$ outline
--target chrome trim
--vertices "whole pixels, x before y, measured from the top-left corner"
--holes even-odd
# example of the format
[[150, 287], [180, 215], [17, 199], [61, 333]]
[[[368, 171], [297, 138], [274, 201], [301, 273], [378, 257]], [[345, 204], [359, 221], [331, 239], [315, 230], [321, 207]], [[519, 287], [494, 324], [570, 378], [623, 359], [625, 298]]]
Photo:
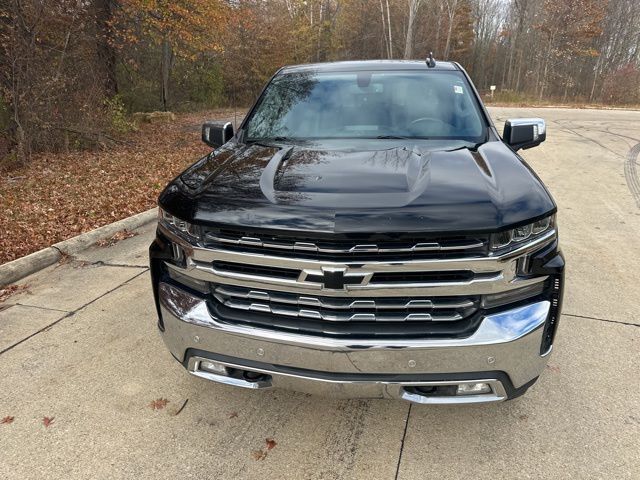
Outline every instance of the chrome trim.
[[[423, 404], [466, 404], [489, 403], [503, 401], [508, 397], [502, 384], [499, 380], [490, 378], [486, 379], [446, 381], [402, 381], [396, 382], [369, 380], [338, 380], [315, 377], [311, 375], [294, 374], [263, 368], [249, 367], [236, 363], [215, 360], [215, 363], [231, 368], [269, 375], [272, 378], [286, 377], [291, 379], [330, 384], [337, 386], [362, 387], [379, 386], [384, 387], [387, 393], [391, 396], [414, 403]], [[266, 380], [250, 381], [213, 373], [200, 369], [201, 362], [212, 360], [205, 357], [193, 356], [189, 358], [187, 369], [189, 373], [195, 376], [219, 383], [248, 389], [261, 390], [274, 388], [272, 379]], [[492, 389], [491, 393], [475, 395], [459, 396], [432, 396], [406, 391], [407, 387], [442, 386], [467, 384], [472, 383], [487, 383]]]
[[294, 298], [289, 298], [284, 294], [278, 294], [278, 292], [271, 292], [252, 290], [242, 293], [231, 290], [226, 286], [217, 286], [214, 291], [222, 296], [265, 301], [271, 301], [288, 304], [311, 306], [329, 309], [374, 309], [378, 310], [391, 309], [455, 309], [470, 308], [475, 305], [473, 301], [462, 299], [454, 301], [441, 301], [436, 297], [429, 299], [413, 299], [408, 301], [393, 303], [394, 297], [388, 298], [386, 303], [378, 303], [376, 299], [364, 300], [354, 300], [348, 303], [335, 303], [341, 301], [341, 299], [335, 299], [337, 302], [331, 303], [328, 298], [301, 296]]
[[312, 345], [317, 348], [347, 350], [365, 348], [400, 348], [432, 348], [472, 346], [511, 342], [527, 334], [543, 325], [550, 309], [550, 302], [546, 300], [484, 317], [478, 329], [469, 337], [451, 339], [443, 338], [421, 339], [363, 339], [353, 340], [312, 336], [226, 323], [211, 315], [204, 300], [170, 284], [159, 282], [159, 292], [161, 304], [175, 316], [185, 322], [219, 329], [229, 333], [256, 336], [260, 338], [302, 345]]
[[506, 277], [499, 272], [496, 276], [465, 281], [380, 284], [371, 283], [364, 285], [347, 285], [341, 290], [337, 290], [323, 288], [323, 283], [301, 282], [296, 279], [287, 279], [236, 273], [232, 274], [219, 272], [212, 267], [208, 267], [202, 264], [191, 264], [190, 268], [182, 269], [170, 263], [165, 263], [167, 268], [176, 270], [181, 274], [189, 276], [195, 279], [220, 284], [224, 284], [255, 289], [268, 289], [314, 296], [319, 294], [331, 297], [409, 297], [432, 296], [470, 296], [503, 292], [535, 284], [546, 280], [547, 276], [530, 278], [518, 278], [513, 275]]
[[369, 244], [355, 245], [350, 248], [332, 248], [320, 247], [316, 244], [310, 242], [276, 243], [262, 240], [256, 237], [242, 237], [235, 239], [217, 235], [214, 233], [209, 232], [204, 235], [206, 240], [231, 245], [249, 245], [257, 247], [297, 251], [338, 254], [361, 253], [409, 253], [425, 251], [460, 251], [484, 247], [485, 242], [481, 241], [470, 242], [460, 245], [442, 245], [437, 242], [423, 242], [404, 248], [381, 248], [374, 244]]
[[[552, 230], [511, 251], [500, 254], [469, 258], [427, 259], [414, 259], [401, 261], [381, 260], [363, 262], [351, 261], [328, 261], [295, 257], [281, 257], [272, 255], [241, 252], [190, 245], [160, 224], [159, 229], [173, 241], [183, 247], [187, 267], [183, 269], [167, 262], [167, 267], [185, 275], [202, 281], [246, 287], [258, 290], [263, 289], [276, 290], [312, 296], [317, 295], [336, 297], [378, 297], [463, 296], [499, 293], [531, 285], [546, 280], [546, 276], [530, 278], [519, 277], [517, 273], [517, 260], [554, 241], [556, 233]], [[374, 282], [374, 273], [402, 272], [446, 272], [455, 270], [470, 271], [475, 275], [473, 279], [462, 281], [418, 281], [399, 283]], [[226, 262], [264, 267], [289, 269], [299, 272], [297, 279], [236, 272], [213, 267], [213, 261]], [[309, 275], [322, 275], [329, 271], [342, 271], [345, 278], [356, 278], [359, 282], [345, 285], [342, 289], [326, 288], [323, 283], [307, 281]]]
[[537, 131], [535, 132], [535, 136], [534, 140], [538, 140], [538, 136], [546, 133], [546, 123], [544, 119], [540, 118], [516, 118], [514, 119], [509, 119], [505, 122], [509, 122], [513, 126], [533, 125], [537, 127]]
[[333, 322], [365, 321], [370, 322], [436, 321], [441, 322], [459, 321], [464, 317], [458, 313], [448, 315], [424, 313], [409, 313], [404, 315], [398, 314], [380, 313], [324, 313], [320, 311], [308, 309], [297, 309], [285, 306], [277, 306], [249, 301], [245, 302], [226, 299], [216, 296], [219, 302], [230, 308], [248, 311], [253, 311], [300, 318], [304, 318], [322, 320]]
[[262, 246], [262, 241], [258, 238], [243, 237], [236, 243], [239, 245], [258, 246]]
[[[268, 389], [272, 387], [271, 381], [262, 380], [254, 381], [249, 381], [228, 376], [217, 374], [204, 370], [200, 369], [200, 365], [202, 361], [210, 361], [210, 359], [199, 357], [191, 357], [189, 360], [187, 369], [192, 375], [212, 381], [237, 387], [252, 389]], [[223, 364], [226, 366], [240, 368], [246, 370], [250, 370], [243, 367], [222, 362], [215, 361], [218, 363]]]
[[[541, 301], [484, 317], [475, 333], [467, 338], [455, 339], [342, 339], [298, 334], [224, 323], [212, 316], [203, 300], [177, 287], [161, 282], [158, 287], [164, 340], [174, 357], [183, 362], [188, 349], [196, 349], [230, 357], [286, 367], [331, 373], [383, 375], [391, 373], [409, 375], [504, 371], [517, 389], [542, 373], [548, 359], [548, 351], [542, 357], [539, 352], [543, 331], [543, 325], [550, 310], [550, 301]], [[294, 384], [274, 376], [272, 386], [321, 393], [303, 379]], [[362, 385], [349, 392], [352, 396], [393, 396], [398, 393]]]
[[420, 404], [468, 404], [489, 403], [498, 402], [506, 400], [507, 396], [506, 392], [501, 382], [495, 379], [478, 379], [480, 380], [432, 382], [422, 382], [418, 384], [412, 384], [412, 386], [426, 386], [455, 385], [475, 383], [488, 383], [492, 391], [486, 394], [451, 396], [430, 396], [408, 391], [403, 388], [400, 392], [400, 398], [407, 401]]
[[[500, 271], [506, 262], [537, 249], [551, 242], [555, 237], [555, 229], [550, 231], [515, 249], [502, 254], [468, 258], [422, 259], [413, 259], [397, 261], [389, 260], [355, 261], [337, 261], [291, 257], [285, 257], [213, 248], [193, 247], [193, 262], [210, 263], [214, 260], [295, 269], [307, 269], [319, 271], [322, 267], [329, 268], [346, 268], [353, 272], [359, 270], [372, 272], [393, 271], [416, 271], [471, 270], [477, 273], [484, 273]], [[181, 242], [185, 241], [176, 237], [175, 240]]]

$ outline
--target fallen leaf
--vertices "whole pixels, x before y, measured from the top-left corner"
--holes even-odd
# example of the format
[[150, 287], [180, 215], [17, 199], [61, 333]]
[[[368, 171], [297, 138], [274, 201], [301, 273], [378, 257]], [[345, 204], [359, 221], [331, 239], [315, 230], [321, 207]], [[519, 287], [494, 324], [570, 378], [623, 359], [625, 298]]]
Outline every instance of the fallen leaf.
[[11, 296], [23, 291], [27, 290], [29, 286], [25, 284], [19, 285], [9, 285], [0, 289], [0, 303], [4, 302]]
[[253, 456], [255, 460], [264, 460], [266, 457], [269, 451], [274, 448], [277, 444], [277, 442], [272, 438], [267, 438], [265, 439], [266, 445], [266, 449], [261, 449], [252, 451], [252, 456]]
[[155, 207], [157, 198], [165, 184], [199, 158], [212, 150], [200, 141], [200, 130], [194, 126], [201, 124], [203, 118], [223, 119], [233, 114], [233, 110], [220, 109], [214, 111], [179, 114], [175, 122], [168, 124], [141, 125], [139, 130], [123, 136], [124, 143], [117, 143], [101, 150], [72, 150], [68, 152], [33, 152], [27, 165], [5, 166], [0, 162], [0, 254], [0, 264], [28, 254], [63, 240]]
[[266, 458], [267, 454], [267, 452], [261, 449], [259, 450], [254, 450], [252, 453], [253, 456], [255, 460], [263, 460]]
[[0, 420], [0, 424], [8, 424], [13, 423], [15, 417], [13, 416], [6, 416]]
[[164, 398], [160, 398], [155, 400], [154, 400], [148, 405], [154, 410], [160, 410], [164, 408], [170, 402], [166, 399]]
[[107, 239], [100, 240], [95, 244], [100, 247], [105, 247], [112, 246], [125, 239], [133, 237], [138, 235], [138, 233], [125, 230], [117, 232], [111, 237]]
[[265, 438], [266, 444], [267, 451], [268, 450], [274, 449], [277, 444], [277, 442], [272, 438], [267, 438], [266, 440]]
[[69, 253], [61, 252], [61, 255], [58, 261], [58, 265], [64, 265], [72, 262], [74, 258], [73, 256], [68, 254]]
[[235, 412], [231, 412], [228, 416], [229, 419], [233, 418], [237, 418], [238, 416], [238, 412], [234, 411]]
[[548, 364], [547, 363], [546, 368], [552, 371], [553, 372], [560, 372], [560, 368], [557, 366]]
[[55, 417], [44, 417], [43, 420], [43, 424], [45, 427], [49, 427], [50, 425], [54, 423], [54, 421]]

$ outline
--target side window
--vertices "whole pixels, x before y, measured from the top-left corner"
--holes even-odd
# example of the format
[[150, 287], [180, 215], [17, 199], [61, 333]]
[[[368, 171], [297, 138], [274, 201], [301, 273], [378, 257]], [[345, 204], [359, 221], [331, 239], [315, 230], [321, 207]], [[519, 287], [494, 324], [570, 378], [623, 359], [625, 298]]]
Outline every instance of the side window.
[[295, 110], [310, 110], [308, 103], [313, 103], [314, 92], [318, 84], [318, 80], [308, 73], [296, 73], [275, 78], [267, 88], [260, 103], [254, 111], [248, 125], [247, 132], [248, 138], [257, 138], [279, 136], [288, 136], [295, 131]]
[[261, 103], [260, 108], [256, 110], [249, 124], [247, 133], [249, 137], [255, 138], [259, 138], [271, 135], [275, 132], [279, 132], [282, 128], [282, 115], [285, 103], [282, 93], [279, 88], [269, 88], [265, 93]]

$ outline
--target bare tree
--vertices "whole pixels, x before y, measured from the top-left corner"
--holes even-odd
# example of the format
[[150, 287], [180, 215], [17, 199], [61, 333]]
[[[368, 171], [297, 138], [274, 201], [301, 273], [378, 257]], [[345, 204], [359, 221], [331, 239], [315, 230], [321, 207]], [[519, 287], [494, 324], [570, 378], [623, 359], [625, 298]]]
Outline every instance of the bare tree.
[[504, 10], [501, 4], [501, 0], [477, 0], [472, 4], [474, 23], [474, 29], [475, 35], [472, 53], [472, 59], [470, 67], [476, 82], [480, 88], [486, 87], [489, 83], [493, 84], [494, 78], [489, 78], [493, 72], [489, 67], [491, 53], [497, 43], [501, 25], [504, 23]]
[[382, 56], [387, 56], [387, 58], [391, 58], [389, 40], [386, 33], [387, 30], [386, 25], [387, 19], [385, 15], [383, 0], [380, 0], [381, 21], [382, 29], [382, 42], [384, 53]]
[[446, 10], [448, 23], [448, 27], [444, 52], [444, 58], [449, 59], [450, 50], [451, 46], [451, 41], [455, 18], [456, 14], [456, 10], [458, 5], [458, 0], [445, 0]]
[[624, 103], [640, 97], [640, 0], [391, 0], [161, 0], [3, 0], [0, 9], [0, 157], [9, 151], [22, 160], [32, 151], [90, 145], [88, 138], [100, 138], [112, 123], [111, 98], [119, 92], [120, 110], [147, 110], [191, 105], [218, 106], [237, 98], [240, 103], [249, 103], [272, 73], [284, 64], [334, 60], [402, 57], [407, 59], [433, 51], [437, 58], [453, 59], [465, 65], [480, 90], [497, 84], [498, 95], [509, 101], [548, 98], [564, 101], [600, 101]]
[[408, 0], [408, 19], [406, 33], [406, 37], [404, 55], [404, 59], [411, 59], [413, 55], [414, 35], [415, 23], [419, 7], [421, 6], [422, 0]]
[[389, 55], [389, 59], [393, 58], [393, 42], [392, 38], [391, 19], [391, 14], [389, 4], [389, 0], [386, 0], [387, 16], [388, 35]]
[[104, 87], [106, 96], [112, 96], [118, 93], [118, 88], [116, 70], [116, 53], [110, 24], [113, 18], [113, 11], [115, 4], [115, 0], [94, 0], [95, 17], [96, 27], [96, 52], [104, 73]]

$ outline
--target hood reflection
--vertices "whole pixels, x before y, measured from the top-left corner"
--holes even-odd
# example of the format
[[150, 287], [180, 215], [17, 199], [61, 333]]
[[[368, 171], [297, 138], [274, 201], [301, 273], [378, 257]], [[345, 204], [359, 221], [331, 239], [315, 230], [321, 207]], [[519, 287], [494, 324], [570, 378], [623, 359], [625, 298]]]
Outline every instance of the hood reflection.
[[[166, 189], [159, 201], [177, 214], [181, 212], [188, 221], [235, 224], [254, 227], [333, 231], [362, 231], [373, 228], [379, 231], [445, 231], [492, 230], [548, 213], [555, 207], [547, 192], [526, 164], [517, 159], [509, 149], [500, 142], [488, 142], [474, 152], [464, 148], [451, 151], [432, 149], [417, 144], [381, 142], [380, 150], [345, 148], [345, 143], [278, 145], [247, 144], [231, 143], [202, 159], [179, 177], [181, 181]], [[173, 209], [165, 202], [174, 203]]]

